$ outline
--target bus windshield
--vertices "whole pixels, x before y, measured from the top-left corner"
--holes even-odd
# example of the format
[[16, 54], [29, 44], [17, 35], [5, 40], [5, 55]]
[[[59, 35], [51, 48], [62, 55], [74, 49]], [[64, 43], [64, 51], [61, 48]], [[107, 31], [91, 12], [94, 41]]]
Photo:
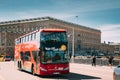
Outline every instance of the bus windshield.
[[41, 32], [41, 41], [44, 42], [50, 42], [54, 41], [59, 42], [66, 42], [67, 41], [67, 37], [66, 32]]
[[61, 32], [41, 32], [41, 37], [39, 38], [41, 38], [40, 42], [41, 54], [41, 62], [44, 63], [65, 63], [69, 61], [69, 59], [67, 58], [69, 58], [67, 50], [67, 45], [68, 43], [66, 33], [65, 31]]

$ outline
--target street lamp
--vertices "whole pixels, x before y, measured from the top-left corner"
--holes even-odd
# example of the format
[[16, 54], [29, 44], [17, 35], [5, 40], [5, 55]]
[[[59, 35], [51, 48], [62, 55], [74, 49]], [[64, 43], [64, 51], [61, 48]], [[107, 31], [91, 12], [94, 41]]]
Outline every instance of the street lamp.
[[74, 63], [74, 26], [73, 28], [73, 35], [72, 46], [72, 63]]
[[[72, 51], [71, 62], [74, 63], [74, 26], [72, 29], [72, 34], [68, 35], [68, 37], [72, 36]], [[68, 49], [69, 47], [69, 42], [68, 44]], [[68, 50], [68, 55], [69, 53], [69, 48]]]
[[[74, 63], [74, 27], [71, 29], [73, 30], [72, 33], [73, 31], [72, 36], [72, 58], [71, 56], [72, 61], [70, 62]], [[74, 16], [76, 17], [76, 23], [77, 21], [78, 16]]]

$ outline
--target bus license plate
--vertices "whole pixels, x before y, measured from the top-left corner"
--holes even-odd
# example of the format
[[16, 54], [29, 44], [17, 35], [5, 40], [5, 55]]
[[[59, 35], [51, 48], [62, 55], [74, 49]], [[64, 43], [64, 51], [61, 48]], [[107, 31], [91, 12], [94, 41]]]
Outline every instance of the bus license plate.
[[55, 72], [52, 74], [61, 74], [59, 72]]

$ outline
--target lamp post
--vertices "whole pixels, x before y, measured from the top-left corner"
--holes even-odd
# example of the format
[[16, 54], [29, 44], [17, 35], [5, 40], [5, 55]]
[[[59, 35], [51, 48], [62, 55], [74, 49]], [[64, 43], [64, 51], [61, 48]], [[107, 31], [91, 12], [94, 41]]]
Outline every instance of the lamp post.
[[[72, 61], [70, 62], [74, 63], [74, 26], [72, 29], [72, 58], [71, 56]], [[74, 16], [76, 17], [76, 23], [77, 21], [78, 16]]]
[[[72, 28], [72, 34], [68, 35], [68, 37], [71, 37], [72, 35], [72, 51], [71, 62], [74, 63], [74, 28]], [[69, 42], [68, 44], [68, 55], [69, 53]]]
[[73, 34], [72, 38], [73, 36], [72, 45], [72, 63], [74, 63], [74, 26], [73, 28]]

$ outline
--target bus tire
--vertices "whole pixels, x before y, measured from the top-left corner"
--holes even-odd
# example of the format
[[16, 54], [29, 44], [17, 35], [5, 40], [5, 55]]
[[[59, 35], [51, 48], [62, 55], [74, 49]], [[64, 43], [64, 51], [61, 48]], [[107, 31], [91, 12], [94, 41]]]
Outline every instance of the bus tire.
[[21, 70], [22, 70], [22, 66], [21, 61], [18, 61], [18, 69]]
[[34, 69], [34, 65], [32, 63], [31, 72], [34, 76], [35, 74]]
[[22, 67], [21, 60], [19, 64], [19, 69], [22, 70]]
[[19, 68], [19, 60], [17, 64], [18, 70]]

